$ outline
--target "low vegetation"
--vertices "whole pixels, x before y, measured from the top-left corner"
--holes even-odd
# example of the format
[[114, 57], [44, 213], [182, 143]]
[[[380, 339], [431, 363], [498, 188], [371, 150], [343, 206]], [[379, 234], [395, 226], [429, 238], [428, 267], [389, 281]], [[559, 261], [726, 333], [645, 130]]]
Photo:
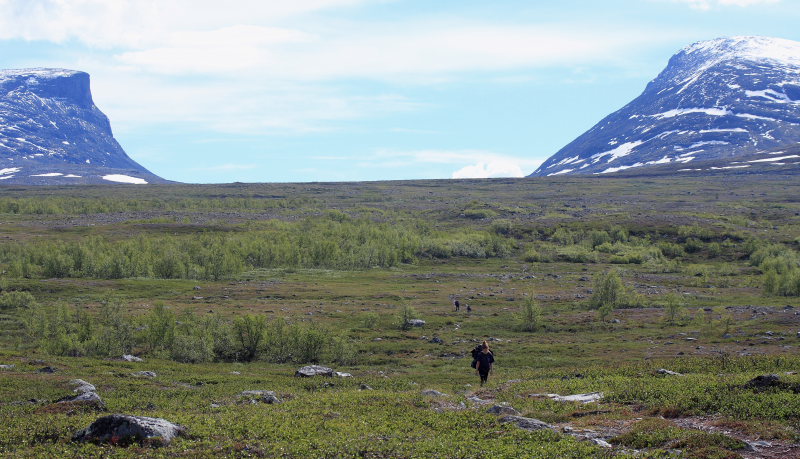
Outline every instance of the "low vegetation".
[[[800, 329], [800, 188], [795, 177], [742, 175], [723, 178], [477, 180], [332, 184], [235, 185], [3, 189], [0, 208], [0, 455], [16, 457], [655, 457], [722, 458], [800, 456], [800, 361], [796, 354]], [[96, 410], [56, 402], [73, 393], [69, 381], [78, 378], [94, 384], [108, 411], [164, 418], [188, 426], [190, 435], [164, 448], [72, 443], [71, 435], [100, 416]], [[487, 339], [497, 359], [487, 386], [480, 388], [468, 352]], [[512, 405], [521, 416], [547, 422], [552, 428], [530, 432], [485, 411], [494, 404]], [[294, 371], [304, 364], [323, 364], [353, 377], [295, 378]], [[238, 395], [245, 390], [273, 390], [282, 403], [248, 403]], [[602, 394], [600, 400], [585, 404], [554, 399], [545, 395]], [[755, 376], [777, 374], [770, 386], [752, 385]], [[137, 355], [143, 362], [121, 360], [123, 355]], [[431, 388], [446, 395], [424, 395]]]

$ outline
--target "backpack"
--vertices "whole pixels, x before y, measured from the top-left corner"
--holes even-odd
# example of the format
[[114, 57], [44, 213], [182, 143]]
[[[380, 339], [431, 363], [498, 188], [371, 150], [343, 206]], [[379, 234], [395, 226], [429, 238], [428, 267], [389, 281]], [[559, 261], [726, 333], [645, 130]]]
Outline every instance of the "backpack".
[[477, 359], [482, 350], [482, 345], [478, 345], [478, 346], [474, 348], [471, 352], [473, 360], [472, 361], [471, 366], [472, 368], [476, 368], [477, 364]]

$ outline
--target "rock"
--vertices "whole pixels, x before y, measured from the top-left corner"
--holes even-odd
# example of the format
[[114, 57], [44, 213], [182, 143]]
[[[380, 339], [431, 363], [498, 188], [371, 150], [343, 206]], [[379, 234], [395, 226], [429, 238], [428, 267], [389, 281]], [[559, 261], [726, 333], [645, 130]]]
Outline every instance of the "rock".
[[697, 338], [690, 337], [688, 337], [684, 339], [686, 340], [684, 341], [697, 341]]
[[663, 375], [678, 376], [683, 376], [680, 373], [669, 370], [662, 368], [656, 371], [657, 374]]
[[500, 419], [500, 423], [513, 423], [522, 429], [534, 431], [538, 430], [553, 429], [550, 425], [539, 420], [532, 418], [520, 417], [522, 416], [509, 415], [511, 416], [506, 416]]
[[72, 437], [73, 441], [104, 443], [109, 443], [122, 446], [137, 443], [153, 446], [167, 446], [175, 437], [186, 435], [186, 428], [160, 418], [114, 414], [109, 416], [105, 416], [98, 419], [85, 429], [79, 431]]
[[71, 404], [85, 406], [93, 408], [99, 411], [104, 411], [106, 407], [100, 396], [95, 392], [91, 391], [89, 392], [79, 393], [78, 395], [65, 397], [56, 401], [56, 404]]
[[776, 387], [783, 387], [784, 383], [780, 379], [779, 375], [775, 374], [769, 374], [765, 375], [761, 375], [754, 378], [743, 385], [744, 388], [761, 390]]
[[276, 393], [272, 391], [262, 390], [249, 390], [239, 393], [238, 397], [242, 398], [246, 398], [250, 400], [250, 403], [256, 403], [277, 404], [282, 403], [282, 400], [278, 397]]
[[490, 337], [486, 339], [488, 340], [486, 341], [491, 342], [501, 342], [502, 340], [498, 338], [494, 337]]
[[56, 369], [56, 368], [48, 366], [45, 367], [41, 368], [40, 369], [36, 371], [40, 373], [45, 373], [50, 374], [54, 373], [59, 370]]
[[363, 391], [364, 390], [374, 390], [372, 387], [364, 383], [361, 383], [359, 387], [359, 389]]
[[500, 405], [495, 405], [487, 409], [486, 413], [497, 415], [510, 415], [517, 416], [520, 414], [517, 410], [510, 406], [503, 404], [498, 404]]
[[600, 438], [589, 438], [589, 442], [590, 441], [601, 447], [606, 448], [614, 448], [611, 444], [604, 440]]
[[405, 323], [409, 326], [414, 327], [422, 327], [426, 325], [426, 321], [425, 321], [421, 319], [410, 319]]
[[96, 392], [96, 387], [93, 385], [83, 380], [79, 379], [74, 379], [69, 382], [69, 384], [76, 387], [73, 391], [80, 394], [90, 392]]
[[493, 403], [490, 401], [481, 399], [477, 396], [474, 395], [467, 397], [467, 400], [474, 403], [479, 405], [483, 405]]
[[612, 318], [611, 323], [615, 324], [619, 324], [622, 322], [618, 319], [613, 319]]
[[436, 390], [429, 389], [421, 392], [422, 395], [434, 397], [444, 397], [448, 396], [447, 394], [440, 392]]
[[[601, 392], [592, 392], [594, 393], [579, 394], [564, 396], [557, 394], [543, 394], [543, 396], [550, 398], [556, 401], [563, 402], [572, 402], [589, 403], [598, 401], [602, 399], [604, 394]], [[532, 394], [537, 395], [542, 396], [542, 394]]]
[[126, 354], [122, 356], [122, 359], [129, 362], [141, 362], [144, 360], [136, 356], [128, 354]]
[[238, 371], [231, 371], [230, 374], [233, 375], [239, 375], [242, 374]]
[[157, 377], [157, 373], [150, 371], [140, 371], [132, 373], [131, 372], [131, 376], [138, 377], [153, 378]]
[[195, 286], [194, 285], [193, 290], [201, 290], [201, 287], [199, 286]]
[[774, 332], [770, 331], [768, 331], [764, 333], [766, 334], [764, 335], [770, 336], [774, 336]]
[[351, 378], [353, 377], [352, 374], [345, 372], [340, 372], [336, 371], [335, 373], [334, 371], [334, 376], [341, 378]]
[[296, 377], [304, 377], [323, 376], [332, 377], [334, 372], [333, 369], [327, 367], [316, 365], [308, 365], [310, 366], [305, 366], [297, 370], [295, 374]]
[[15, 368], [15, 365], [11, 364], [0, 364], [0, 370], [11, 370]]
[[443, 344], [444, 342], [441, 338], [437, 337], [434, 337], [431, 341], [432, 343], [439, 344]]

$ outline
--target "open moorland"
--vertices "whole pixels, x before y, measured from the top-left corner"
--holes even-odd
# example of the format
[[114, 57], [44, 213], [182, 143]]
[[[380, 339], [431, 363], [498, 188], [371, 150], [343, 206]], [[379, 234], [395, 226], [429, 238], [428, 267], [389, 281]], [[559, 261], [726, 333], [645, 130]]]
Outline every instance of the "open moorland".
[[[0, 446], [0, 455], [14, 457], [519, 457], [800, 458], [800, 182], [795, 175], [740, 174], [690, 177], [562, 178], [337, 183], [51, 187], [5, 187], [0, 190]], [[114, 413], [161, 418], [186, 427], [176, 439], [73, 441], [74, 434], [102, 416]], [[493, 347], [496, 363], [487, 385], [480, 387], [469, 352], [484, 339]], [[341, 373], [333, 376], [295, 377], [296, 369], [314, 363]], [[76, 391], [95, 396], [72, 399]]]

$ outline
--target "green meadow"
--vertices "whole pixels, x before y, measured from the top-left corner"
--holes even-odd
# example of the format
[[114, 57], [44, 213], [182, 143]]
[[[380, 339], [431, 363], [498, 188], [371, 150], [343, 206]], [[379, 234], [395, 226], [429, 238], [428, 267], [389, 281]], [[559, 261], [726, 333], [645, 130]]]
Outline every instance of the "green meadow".
[[[800, 186], [795, 175], [712, 175], [695, 177], [505, 179], [342, 183], [41, 187], [0, 188], [0, 365], [0, 455], [11, 457], [503, 457], [592, 458], [596, 457], [709, 458], [800, 457]], [[187, 427], [189, 434], [164, 447], [75, 443], [70, 437], [106, 412], [163, 418]], [[469, 351], [488, 339], [497, 360], [488, 384], [480, 388]], [[104, 401], [105, 410], [55, 401], [72, 394], [72, 379], [90, 381]], [[500, 403], [553, 428], [529, 432], [486, 410]], [[324, 365], [353, 376], [295, 378], [295, 369], [308, 364]], [[238, 395], [245, 390], [274, 390], [282, 404], [250, 403]], [[598, 392], [603, 396], [594, 402], [560, 401], [546, 394], [571, 395]], [[776, 373], [780, 382], [764, 388], [748, 384], [754, 377]], [[143, 362], [123, 361], [124, 353], [141, 357]], [[424, 326], [410, 326], [409, 319], [423, 319]], [[155, 372], [155, 377], [133, 376], [140, 371]]]

